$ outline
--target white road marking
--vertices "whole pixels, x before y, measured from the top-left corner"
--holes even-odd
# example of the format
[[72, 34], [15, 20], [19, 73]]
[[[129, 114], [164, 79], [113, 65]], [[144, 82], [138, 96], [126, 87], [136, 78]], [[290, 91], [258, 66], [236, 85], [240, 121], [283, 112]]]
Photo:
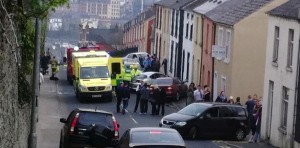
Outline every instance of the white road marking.
[[129, 113], [129, 116], [133, 121], [135, 124], [139, 124], [138, 123]]

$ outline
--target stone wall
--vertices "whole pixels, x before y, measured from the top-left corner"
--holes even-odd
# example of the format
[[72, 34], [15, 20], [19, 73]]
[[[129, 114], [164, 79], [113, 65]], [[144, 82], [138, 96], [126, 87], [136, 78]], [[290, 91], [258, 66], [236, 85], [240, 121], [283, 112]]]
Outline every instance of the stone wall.
[[[18, 73], [17, 66], [13, 50], [16, 48], [15, 40], [11, 26], [5, 11], [4, 11], [3, 7], [0, 7], [0, 69], [0, 132], [0, 148], [27, 148], [28, 138], [29, 133], [30, 129], [30, 107], [29, 105], [21, 107], [18, 103]], [[14, 2], [7, 0], [1, 0], [5, 6]]]

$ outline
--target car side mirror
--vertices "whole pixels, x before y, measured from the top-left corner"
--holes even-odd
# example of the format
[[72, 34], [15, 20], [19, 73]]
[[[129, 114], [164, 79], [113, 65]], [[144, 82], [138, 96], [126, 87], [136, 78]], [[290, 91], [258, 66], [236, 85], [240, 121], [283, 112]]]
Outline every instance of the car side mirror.
[[64, 118], [60, 118], [60, 122], [62, 123], [66, 123], [68, 121]]

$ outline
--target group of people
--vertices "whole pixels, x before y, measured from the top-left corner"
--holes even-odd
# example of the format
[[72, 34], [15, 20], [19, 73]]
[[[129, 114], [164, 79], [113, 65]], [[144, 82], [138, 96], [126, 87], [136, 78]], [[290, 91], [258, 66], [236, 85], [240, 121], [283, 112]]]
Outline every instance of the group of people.
[[149, 55], [146, 56], [142, 63], [142, 67], [143, 67], [145, 72], [148, 71], [152, 71], [159, 72], [160, 70], [160, 62], [158, 58], [158, 56], [157, 58], [155, 54], [151, 56]]
[[200, 85], [199, 84], [196, 88], [194, 83], [191, 83], [188, 88], [187, 96], [188, 96], [187, 100], [187, 104], [189, 104], [195, 102], [210, 102], [211, 98], [211, 94], [210, 89], [207, 85], [204, 85], [203, 87]]
[[251, 135], [249, 141], [251, 143], [259, 143], [260, 141], [260, 137], [261, 123], [262, 105], [261, 98], [257, 98], [259, 97], [255, 94], [254, 93], [253, 98], [250, 94], [248, 97], [248, 99], [246, 103], [245, 103], [249, 116], [251, 132]]
[[[152, 107], [151, 111], [151, 115], [160, 115], [158, 114], [164, 115], [165, 109], [165, 101], [166, 93], [164, 89], [161, 89], [156, 86], [150, 86], [146, 84], [148, 83], [141, 82], [141, 84], [137, 87], [136, 92], [136, 99], [134, 108], [134, 112], [136, 113], [139, 106], [140, 111], [139, 114], [147, 114], [148, 112], [148, 105], [150, 101], [150, 103]], [[125, 114], [125, 113], [129, 111], [127, 109], [130, 98], [130, 89], [127, 82], [123, 83], [121, 83], [116, 89], [117, 105], [117, 112]], [[123, 100], [123, 106], [122, 111], [120, 107], [122, 102]]]

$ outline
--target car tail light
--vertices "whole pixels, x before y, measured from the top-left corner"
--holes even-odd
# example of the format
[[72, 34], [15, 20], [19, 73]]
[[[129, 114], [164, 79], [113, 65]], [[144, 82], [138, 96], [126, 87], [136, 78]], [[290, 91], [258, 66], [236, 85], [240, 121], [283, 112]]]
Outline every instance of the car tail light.
[[172, 90], [172, 87], [168, 87], [167, 90]]
[[79, 113], [77, 113], [71, 124], [70, 133], [71, 134], [75, 133], [74, 132], [75, 127], [79, 118]]
[[113, 123], [114, 127], [114, 138], [119, 138], [119, 131], [118, 124], [114, 116], [112, 116]]

